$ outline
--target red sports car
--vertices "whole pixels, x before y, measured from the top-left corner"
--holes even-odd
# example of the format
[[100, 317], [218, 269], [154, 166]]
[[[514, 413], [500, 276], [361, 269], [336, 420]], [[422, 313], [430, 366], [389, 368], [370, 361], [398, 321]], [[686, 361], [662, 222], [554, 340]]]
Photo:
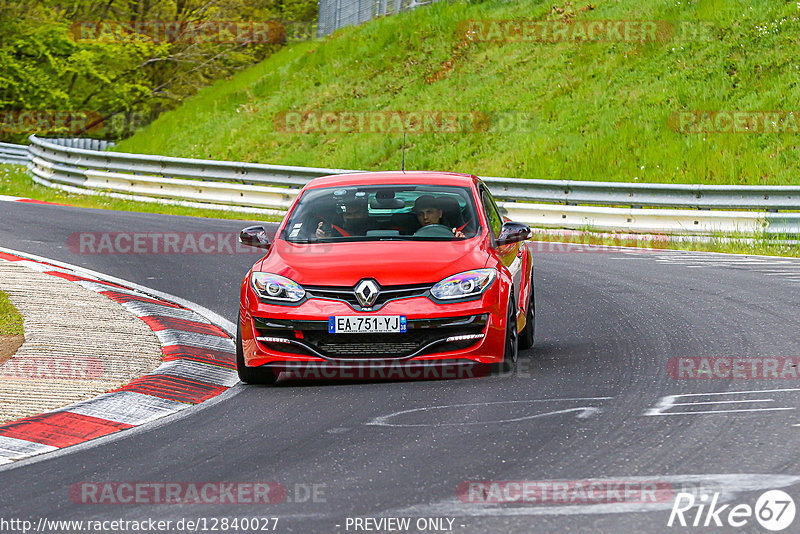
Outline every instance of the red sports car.
[[267, 253], [248, 273], [242, 282], [237, 341], [237, 368], [240, 379], [247, 383], [274, 383], [282, 373], [297, 369], [335, 369], [339, 376], [359, 378], [347, 371], [370, 369], [401, 370], [397, 377], [428, 377], [426, 370], [482, 364], [511, 370], [516, 364], [519, 349], [533, 346], [535, 312], [532, 255], [525, 242], [531, 235], [529, 226], [505, 220], [485, 184], [474, 175], [438, 172], [379, 172], [329, 176], [311, 180], [299, 194], [270, 243], [264, 227], [251, 227], [241, 231], [240, 242], [267, 249]]

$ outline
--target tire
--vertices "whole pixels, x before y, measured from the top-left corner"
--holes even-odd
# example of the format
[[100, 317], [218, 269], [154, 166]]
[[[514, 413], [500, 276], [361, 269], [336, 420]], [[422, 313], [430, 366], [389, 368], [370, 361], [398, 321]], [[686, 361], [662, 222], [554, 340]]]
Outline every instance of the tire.
[[534, 346], [535, 326], [535, 306], [533, 280], [531, 280], [530, 300], [526, 316], [526, 324], [523, 330], [520, 334], [519, 343], [519, 348], [524, 350], [532, 348]]
[[269, 367], [260, 368], [248, 367], [244, 363], [243, 350], [241, 338], [241, 323], [237, 324], [236, 351], [236, 363], [237, 373], [241, 381], [247, 384], [254, 384], [269, 385], [273, 384], [277, 381], [278, 377]]
[[511, 288], [508, 304], [507, 315], [505, 343], [504, 350], [504, 357], [501, 368], [503, 373], [512, 373], [516, 368], [519, 351], [519, 342], [518, 333], [516, 327], [517, 322], [516, 311], [516, 306], [513, 294], [513, 288]]

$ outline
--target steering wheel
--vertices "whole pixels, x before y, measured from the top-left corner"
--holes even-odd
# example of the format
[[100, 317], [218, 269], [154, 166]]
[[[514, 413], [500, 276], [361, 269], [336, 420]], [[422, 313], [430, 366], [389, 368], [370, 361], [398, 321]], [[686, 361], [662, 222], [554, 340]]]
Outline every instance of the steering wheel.
[[415, 232], [412, 236], [419, 237], [453, 237], [452, 229], [447, 226], [440, 224], [430, 224], [425, 226], [424, 226]]

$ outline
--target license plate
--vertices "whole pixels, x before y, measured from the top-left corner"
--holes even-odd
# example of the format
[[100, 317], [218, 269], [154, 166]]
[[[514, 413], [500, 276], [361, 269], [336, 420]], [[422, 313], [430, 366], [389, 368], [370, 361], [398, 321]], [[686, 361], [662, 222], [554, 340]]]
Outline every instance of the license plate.
[[330, 316], [328, 325], [329, 333], [405, 333], [407, 330], [407, 321], [406, 316]]

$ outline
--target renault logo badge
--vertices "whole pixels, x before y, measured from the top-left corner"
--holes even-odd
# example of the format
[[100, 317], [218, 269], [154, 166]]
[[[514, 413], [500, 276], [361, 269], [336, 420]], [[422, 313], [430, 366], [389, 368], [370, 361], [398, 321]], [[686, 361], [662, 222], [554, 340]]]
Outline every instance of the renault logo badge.
[[363, 279], [355, 287], [355, 294], [358, 301], [362, 307], [371, 307], [376, 300], [379, 293], [378, 286], [376, 282], [370, 279]]

